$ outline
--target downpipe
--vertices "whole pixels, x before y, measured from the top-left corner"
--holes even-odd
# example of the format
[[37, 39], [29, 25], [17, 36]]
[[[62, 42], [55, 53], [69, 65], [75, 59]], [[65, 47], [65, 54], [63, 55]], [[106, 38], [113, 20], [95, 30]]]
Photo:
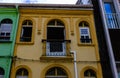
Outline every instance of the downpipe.
[[75, 78], [78, 78], [77, 66], [76, 57], [76, 51], [70, 51], [71, 55], [72, 53], [74, 57], [74, 72]]

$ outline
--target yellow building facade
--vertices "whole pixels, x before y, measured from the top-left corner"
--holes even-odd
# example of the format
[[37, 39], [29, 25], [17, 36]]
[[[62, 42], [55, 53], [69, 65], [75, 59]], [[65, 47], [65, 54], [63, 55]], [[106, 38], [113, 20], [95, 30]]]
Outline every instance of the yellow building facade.
[[19, 12], [20, 16], [18, 29], [17, 36], [14, 53], [14, 57], [11, 72], [11, 78], [102, 78], [102, 72], [99, 55], [98, 48], [97, 40], [96, 36], [96, 32], [94, 23], [93, 12], [92, 6], [71, 5], [39, 5], [35, 4], [31, 5], [23, 4], [24, 5], [19, 5]]

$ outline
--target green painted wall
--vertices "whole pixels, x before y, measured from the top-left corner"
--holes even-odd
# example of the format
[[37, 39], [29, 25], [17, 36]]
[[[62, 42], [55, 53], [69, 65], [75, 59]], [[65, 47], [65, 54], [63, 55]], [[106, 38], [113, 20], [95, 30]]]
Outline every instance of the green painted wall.
[[11, 37], [9, 41], [4, 41], [0, 40], [0, 67], [4, 69], [5, 73], [4, 78], [9, 78], [10, 74], [11, 67], [12, 61], [12, 57], [10, 56], [13, 56], [14, 48], [15, 41], [16, 37], [17, 28], [18, 24], [18, 18], [19, 18], [18, 14], [19, 16], [18, 11], [16, 6], [11, 7], [10, 5], [10, 7], [6, 7], [7, 5], [0, 7], [0, 22], [4, 19], [8, 18], [12, 20], [13, 22], [12, 26]]

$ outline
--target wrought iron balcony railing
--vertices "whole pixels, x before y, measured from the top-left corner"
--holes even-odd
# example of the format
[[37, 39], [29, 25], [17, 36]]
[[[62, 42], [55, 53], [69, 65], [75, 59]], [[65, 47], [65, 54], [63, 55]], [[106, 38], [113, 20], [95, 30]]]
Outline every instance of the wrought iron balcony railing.
[[106, 13], [106, 19], [107, 25], [109, 29], [120, 29], [120, 25], [119, 18], [120, 20], [119, 15], [120, 14], [115, 13]]
[[53, 41], [51, 42], [47, 42], [46, 47], [46, 55], [49, 56], [65, 56], [66, 54], [66, 50], [65, 52], [66, 49], [65, 42], [57, 42], [59, 41], [55, 42], [57, 41]]
[[66, 56], [67, 55], [66, 48], [67, 42], [70, 42], [70, 40], [43, 40], [41, 41], [46, 41], [46, 56]]

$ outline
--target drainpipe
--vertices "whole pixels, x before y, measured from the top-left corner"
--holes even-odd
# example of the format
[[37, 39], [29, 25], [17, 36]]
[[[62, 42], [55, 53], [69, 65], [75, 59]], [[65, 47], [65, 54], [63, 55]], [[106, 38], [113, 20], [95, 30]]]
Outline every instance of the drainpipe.
[[104, 26], [104, 30], [105, 34], [104, 32], [105, 36], [106, 42], [109, 49], [108, 50], [109, 54], [108, 52], [109, 55], [110, 61], [110, 63], [112, 71], [114, 77], [112, 78], [118, 78], [118, 76], [116, 68], [115, 59], [113, 53], [112, 47], [110, 39], [109, 32], [107, 26], [105, 15], [104, 11], [103, 4], [102, 0], [98, 0], [99, 2], [101, 13], [102, 19]]
[[74, 70], [75, 78], [78, 78], [77, 66], [76, 59], [76, 51], [70, 51], [70, 53], [74, 55]]

